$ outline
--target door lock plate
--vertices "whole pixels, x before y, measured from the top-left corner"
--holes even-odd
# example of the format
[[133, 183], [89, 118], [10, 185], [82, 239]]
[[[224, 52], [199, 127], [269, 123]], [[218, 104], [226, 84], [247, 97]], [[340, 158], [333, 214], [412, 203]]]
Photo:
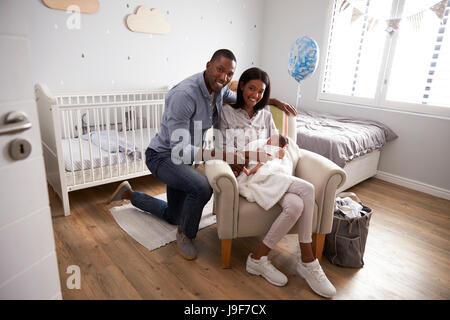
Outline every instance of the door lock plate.
[[24, 139], [15, 139], [10, 143], [9, 147], [9, 151], [10, 155], [13, 160], [22, 160], [26, 158], [30, 155], [32, 148], [31, 144], [26, 140]]

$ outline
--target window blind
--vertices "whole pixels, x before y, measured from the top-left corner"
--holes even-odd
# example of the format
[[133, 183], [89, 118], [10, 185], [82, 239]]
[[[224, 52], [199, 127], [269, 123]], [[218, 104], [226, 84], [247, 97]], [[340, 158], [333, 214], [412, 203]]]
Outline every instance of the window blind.
[[427, 106], [450, 107], [450, 29], [447, 25], [450, 9], [450, 0], [426, 0], [419, 2], [412, 0], [386, 0], [382, 1], [368, 0], [335, 0], [332, 9], [330, 26], [322, 77], [321, 91], [322, 97], [329, 95], [333, 101], [337, 96], [345, 97], [345, 103], [354, 97], [366, 99], [372, 105], [383, 106], [391, 102], [413, 104]]
[[[428, 10], [421, 13], [420, 25], [416, 25], [407, 23], [402, 23], [398, 31], [398, 37], [393, 58], [392, 70], [390, 78], [388, 82], [387, 100], [450, 107], [450, 35], [447, 27], [450, 0], [446, 5], [443, 20], [438, 19], [433, 11]], [[409, 1], [407, 1], [404, 6], [407, 10]]]

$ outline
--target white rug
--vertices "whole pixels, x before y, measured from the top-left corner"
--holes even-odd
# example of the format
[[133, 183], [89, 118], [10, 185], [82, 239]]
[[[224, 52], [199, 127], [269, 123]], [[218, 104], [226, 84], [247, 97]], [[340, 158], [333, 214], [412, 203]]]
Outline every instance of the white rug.
[[[131, 203], [114, 207], [109, 209], [111, 213], [120, 227], [142, 245], [146, 247], [150, 251], [158, 248], [176, 240], [176, 234], [177, 226], [172, 225], [159, 218], [145, 212], [135, 207]], [[216, 223], [216, 216], [212, 214], [212, 210], [213, 196], [204, 208], [202, 217], [200, 223], [199, 229], [201, 229]], [[166, 194], [164, 193], [154, 197], [162, 200], [166, 200]]]

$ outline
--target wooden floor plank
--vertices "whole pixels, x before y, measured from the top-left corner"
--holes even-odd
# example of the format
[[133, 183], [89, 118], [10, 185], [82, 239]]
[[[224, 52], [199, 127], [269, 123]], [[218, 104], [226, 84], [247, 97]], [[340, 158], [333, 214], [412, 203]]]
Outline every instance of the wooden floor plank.
[[[186, 261], [178, 255], [174, 242], [152, 251], [147, 250], [119, 227], [110, 213], [106, 200], [119, 183], [115, 183], [77, 191], [70, 193], [72, 216], [62, 217], [62, 205], [57, 195], [49, 187], [49, 194], [63, 299], [287, 299], [320, 299], [296, 272], [298, 250], [297, 235], [289, 235], [283, 238], [269, 256], [275, 266], [288, 276], [289, 282], [282, 288], [271, 285], [262, 278], [248, 274], [244, 268], [248, 253], [258, 246], [261, 237], [252, 237], [232, 240], [231, 269], [221, 269], [221, 246], [215, 225], [200, 230], [195, 241], [199, 251], [199, 257], [193, 261]], [[374, 211], [369, 231], [363, 269], [343, 268], [333, 265], [324, 256], [321, 265], [338, 292], [334, 299], [450, 299], [450, 201], [422, 193], [373, 178], [349, 189], [358, 195], [360, 199]], [[134, 189], [153, 195], [165, 193], [165, 186], [154, 177], [148, 176], [130, 180]], [[65, 272], [70, 265], [77, 265], [81, 268], [82, 285], [80, 290], [67, 288], [66, 281], [70, 275]]]

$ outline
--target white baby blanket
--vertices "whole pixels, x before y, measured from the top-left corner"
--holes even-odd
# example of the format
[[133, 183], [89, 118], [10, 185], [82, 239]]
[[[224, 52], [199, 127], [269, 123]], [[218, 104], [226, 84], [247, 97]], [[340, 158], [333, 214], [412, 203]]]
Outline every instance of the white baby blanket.
[[[239, 193], [249, 201], [258, 203], [263, 208], [267, 210], [274, 206], [281, 198], [285, 193], [293, 181], [298, 178], [293, 176], [300, 154], [300, 150], [295, 142], [290, 139], [285, 155], [283, 159], [275, 158], [267, 162], [262, 166], [258, 170], [255, 174], [248, 176], [243, 172], [237, 177]], [[248, 150], [255, 151], [265, 145], [267, 140], [261, 139], [252, 142], [248, 144]]]

